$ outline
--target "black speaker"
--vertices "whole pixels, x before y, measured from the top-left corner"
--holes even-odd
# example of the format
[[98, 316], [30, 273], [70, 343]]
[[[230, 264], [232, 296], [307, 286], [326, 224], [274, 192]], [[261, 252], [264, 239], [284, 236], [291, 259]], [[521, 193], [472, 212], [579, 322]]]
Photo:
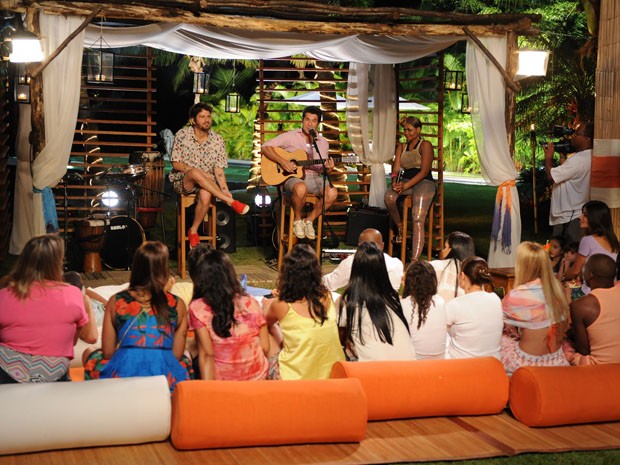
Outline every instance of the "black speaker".
[[389, 226], [389, 214], [387, 210], [375, 207], [364, 207], [357, 209], [350, 209], [347, 216], [347, 223], [345, 240], [345, 244], [351, 246], [357, 246], [360, 233], [367, 228], [374, 228], [381, 232], [384, 242], [388, 240]]
[[221, 202], [217, 202], [216, 226], [217, 248], [226, 252], [231, 253], [236, 252], [236, 215], [233, 208]]

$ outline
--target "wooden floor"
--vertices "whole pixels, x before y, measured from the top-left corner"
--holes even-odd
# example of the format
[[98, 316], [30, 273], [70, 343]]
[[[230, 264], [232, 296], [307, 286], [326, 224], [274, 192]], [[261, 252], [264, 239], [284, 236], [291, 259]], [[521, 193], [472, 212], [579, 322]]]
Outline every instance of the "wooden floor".
[[[265, 264], [254, 264], [242, 265], [236, 264], [235, 269], [238, 275], [246, 274], [247, 278], [247, 284], [254, 287], [264, 288], [269, 289], [273, 287], [278, 275], [278, 273], [276, 269]], [[85, 286], [94, 288], [100, 286], [117, 285], [129, 282], [130, 271], [104, 270], [102, 272], [90, 273], [81, 273]], [[328, 273], [334, 269], [337, 265], [330, 263], [324, 263], [322, 267], [323, 273]], [[176, 269], [172, 269], [173, 274], [178, 281], [182, 280], [176, 272]], [[190, 281], [189, 277], [181, 281]]]
[[[176, 451], [169, 441], [142, 445], [103, 447], [34, 453], [0, 457], [0, 465], [55, 465], [78, 464], [101, 465], [107, 464], [146, 465], [164, 464], [171, 465], [238, 464], [300, 465], [307, 464], [362, 464], [437, 461], [509, 456], [527, 452], [562, 452], [574, 450], [620, 449], [620, 422], [548, 428], [527, 428], [505, 412], [499, 415], [476, 417], [448, 417], [380, 422], [369, 423], [365, 439], [361, 443], [341, 444], [282, 446], [190, 451]], [[96, 428], [96, 418], [92, 425]]]

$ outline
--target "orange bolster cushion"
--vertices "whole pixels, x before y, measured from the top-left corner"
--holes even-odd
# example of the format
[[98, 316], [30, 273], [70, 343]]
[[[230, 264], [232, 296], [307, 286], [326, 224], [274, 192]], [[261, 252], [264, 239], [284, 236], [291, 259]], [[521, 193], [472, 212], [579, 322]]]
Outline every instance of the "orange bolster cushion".
[[181, 450], [291, 444], [348, 442], [358, 442], [364, 437], [367, 423], [366, 399], [359, 380], [291, 380], [287, 381], [185, 381], [177, 384], [172, 397], [172, 412], [171, 441], [176, 448]]
[[493, 414], [501, 412], [507, 404], [509, 380], [500, 361], [492, 357], [466, 359], [402, 361], [362, 362], [336, 362], [331, 373], [331, 378], [357, 378], [361, 381], [368, 403], [368, 420], [381, 420], [437, 416]]
[[521, 367], [513, 374], [510, 384], [510, 407], [515, 417], [527, 426], [550, 426], [611, 421], [620, 421], [620, 364], [605, 364], [573, 367]]

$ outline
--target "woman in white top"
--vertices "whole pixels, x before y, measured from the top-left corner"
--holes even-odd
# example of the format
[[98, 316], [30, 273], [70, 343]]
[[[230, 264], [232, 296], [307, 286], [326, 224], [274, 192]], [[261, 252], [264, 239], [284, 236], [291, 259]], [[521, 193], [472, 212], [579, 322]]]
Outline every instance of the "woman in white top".
[[355, 254], [349, 283], [340, 298], [338, 323], [342, 328], [342, 341], [353, 354], [350, 358], [356, 358], [360, 361], [381, 360], [415, 360], [415, 353], [412, 346], [407, 322], [403, 314], [398, 293], [393, 289], [388, 276], [383, 253], [374, 243], [367, 242], [360, 244]]
[[473, 239], [468, 234], [458, 231], [454, 231], [448, 235], [444, 245], [444, 249], [440, 250], [439, 259], [429, 262], [435, 270], [437, 277], [438, 289], [437, 293], [443, 298], [446, 303], [450, 301], [456, 297], [464, 294], [464, 290], [459, 285], [459, 275], [461, 263], [465, 258], [475, 256], [475, 251]]
[[407, 269], [404, 280], [404, 289], [401, 301], [403, 312], [409, 323], [411, 338], [416, 355], [416, 359], [445, 359], [445, 352], [447, 332], [447, 318], [444, 299], [437, 294], [437, 280], [435, 271], [429, 262], [421, 261], [411, 262]]
[[486, 261], [479, 257], [471, 257], [464, 260], [462, 264], [462, 270], [459, 275], [460, 286], [464, 289], [465, 295], [456, 298], [449, 302], [446, 307], [449, 340], [448, 345], [447, 358], [465, 358], [491, 356], [500, 359], [500, 345], [503, 326], [503, 317], [501, 301], [495, 293], [485, 291], [482, 286], [493, 283]]

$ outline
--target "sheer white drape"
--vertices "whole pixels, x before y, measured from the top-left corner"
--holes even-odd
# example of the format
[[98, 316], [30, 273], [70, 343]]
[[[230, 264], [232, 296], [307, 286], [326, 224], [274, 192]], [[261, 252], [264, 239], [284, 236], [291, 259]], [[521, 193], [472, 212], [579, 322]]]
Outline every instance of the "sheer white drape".
[[[55, 58], [43, 72], [43, 99], [45, 111], [45, 128], [46, 142], [45, 146], [32, 165], [32, 179], [27, 179], [30, 174], [30, 166], [26, 169], [18, 165], [15, 195], [15, 203], [20, 209], [15, 216], [11, 240], [10, 253], [19, 254], [30, 237], [46, 233], [43, 216], [42, 197], [39, 191], [46, 187], [55, 186], [65, 173], [70, 153], [79, 105], [83, 35], [83, 31]], [[84, 20], [80, 17], [66, 17], [41, 13], [40, 18], [41, 35], [45, 57], [54, 51]], [[30, 149], [27, 136], [30, 131], [30, 124], [20, 126], [20, 141], [19, 156], [20, 164], [29, 158]]]
[[[515, 184], [517, 172], [509, 152], [505, 122], [505, 83], [499, 71], [480, 49], [473, 42], [467, 41], [466, 66], [469, 100], [472, 110], [471, 114], [475, 138], [482, 169], [482, 173], [488, 183], [498, 187], [494, 217], [494, 222], [488, 260], [490, 267], [514, 267], [514, 252], [521, 239], [521, 226], [518, 193]], [[506, 38], [487, 37], [479, 39], [500, 63], [505, 67], [507, 46]]]
[[396, 136], [396, 121], [397, 115], [395, 102], [396, 98], [394, 72], [393, 65], [374, 65], [374, 108], [372, 116], [372, 125], [369, 121], [368, 106], [368, 78], [370, 65], [359, 63], [350, 63], [347, 93], [347, 109], [346, 113], [348, 134], [355, 153], [359, 155], [363, 164], [369, 166], [371, 170], [371, 183], [369, 195], [369, 206], [385, 207], [384, 194], [387, 187], [384, 164], [393, 159]]

